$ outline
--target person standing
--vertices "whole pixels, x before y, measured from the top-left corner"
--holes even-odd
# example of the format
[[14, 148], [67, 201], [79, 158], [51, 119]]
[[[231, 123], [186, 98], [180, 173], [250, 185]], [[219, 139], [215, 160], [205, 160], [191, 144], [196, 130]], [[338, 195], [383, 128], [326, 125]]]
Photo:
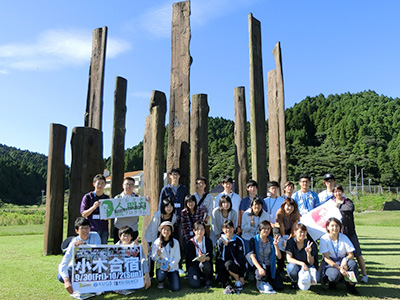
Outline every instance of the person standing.
[[195, 198], [196, 196], [197, 206], [201, 207], [205, 207], [207, 210], [207, 216], [205, 220], [205, 235], [210, 238], [211, 225], [211, 221], [210, 223], [213, 208], [214, 208], [212, 195], [206, 192], [207, 183], [207, 179], [205, 177], [201, 176], [196, 179], [196, 193], [194, 194]]
[[[131, 216], [133, 217], [115, 218], [114, 221], [114, 227], [113, 234], [114, 244], [116, 244], [119, 240], [119, 229], [120, 229], [125, 226], [129, 226], [133, 231], [132, 241], [133, 240], [135, 241], [138, 237], [138, 226], [139, 216]], [[115, 198], [136, 197], [138, 196], [134, 193], [134, 189], [135, 181], [132, 177], [125, 177], [123, 181], [123, 192]]]
[[84, 195], [81, 202], [80, 209], [81, 216], [88, 219], [90, 224], [91, 231], [96, 231], [99, 235], [101, 239], [101, 244], [107, 244], [109, 235], [108, 220], [104, 220], [100, 219], [100, 200], [105, 199], [109, 199], [108, 195], [104, 194], [104, 190], [106, 183], [106, 177], [102, 174], [97, 174], [93, 180], [94, 191], [88, 193]]
[[335, 179], [333, 175], [329, 173], [328, 173], [324, 175], [323, 182], [324, 186], [326, 186], [326, 190], [323, 191], [318, 194], [320, 204], [324, 203], [326, 201], [334, 198], [333, 191], [333, 190], [335, 186]]
[[295, 193], [293, 194], [292, 198], [297, 204], [300, 215], [303, 215], [307, 213], [319, 205], [319, 199], [317, 194], [309, 189], [310, 183], [310, 178], [308, 175], [302, 174], [300, 177], [299, 184], [301, 189]]
[[[223, 178], [222, 181], [221, 185], [223, 186], [224, 190], [223, 192], [217, 195], [215, 199], [214, 208], [218, 207], [220, 198], [224, 195], [228, 195], [230, 197], [232, 205], [232, 209], [236, 212], [237, 216], [239, 215], [239, 206], [241, 201], [241, 197], [237, 194], [232, 191], [233, 184], [233, 180], [231, 176], [228, 175]], [[234, 223], [235, 229], [237, 226], [237, 220], [235, 224]]]

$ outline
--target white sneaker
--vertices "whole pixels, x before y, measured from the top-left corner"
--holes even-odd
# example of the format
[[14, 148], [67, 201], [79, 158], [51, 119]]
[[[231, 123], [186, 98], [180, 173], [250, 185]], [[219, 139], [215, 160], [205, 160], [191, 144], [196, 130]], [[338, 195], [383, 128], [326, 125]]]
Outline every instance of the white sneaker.
[[361, 281], [364, 283], [368, 283], [368, 276], [367, 275], [363, 275]]
[[268, 292], [269, 291], [273, 291], [273, 287], [267, 282], [266, 281], [265, 286]]

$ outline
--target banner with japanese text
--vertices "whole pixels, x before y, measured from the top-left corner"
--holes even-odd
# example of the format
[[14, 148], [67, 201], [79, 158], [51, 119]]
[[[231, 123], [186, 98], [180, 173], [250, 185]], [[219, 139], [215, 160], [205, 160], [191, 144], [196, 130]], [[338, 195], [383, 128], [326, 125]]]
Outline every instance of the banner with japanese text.
[[342, 219], [341, 213], [337, 207], [335, 201], [329, 200], [309, 212], [301, 217], [300, 222], [306, 226], [309, 234], [310, 234], [314, 241], [318, 240], [322, 235], [326, 233], [326, 227], [325, 229], [326, 222], [329, 218], [334, 217], [340, 220]]
[[122, 198], [117, 198], [100, 200], [100, 218], [102, 219], [119, 218], [136, 216], [145, 215], [149, 215], [149, 205], [147, 201], [146, 202], [146, 197], [124, 197]]
[[82, 245], [74, 249], [75, 253], [73, 262], [72, 277], [72, 284], [73, 290], [82, 293], [94, 293], [106, 291], [137, 289], [144, 287], [142, 258], [144, 258], [142, 249], [140, 245], [136, 246], [114, 245]]

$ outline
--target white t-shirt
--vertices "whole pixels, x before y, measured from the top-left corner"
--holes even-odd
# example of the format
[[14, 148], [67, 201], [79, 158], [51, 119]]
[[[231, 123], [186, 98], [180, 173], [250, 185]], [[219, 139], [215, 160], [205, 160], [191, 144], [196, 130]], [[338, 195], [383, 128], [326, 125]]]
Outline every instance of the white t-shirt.
[[342, 258], [348, 255], [346, 254], [355, 251], [355, 249], [352, 243], [349, 238], [345, 235], [339, 232], [339, 236], [337, 241], [332, 241], [329, 235], [329, 233], [325, 233], [320, 239], [319, 252], [323, 254], [329, 252], [329, 256], [332, 258]]

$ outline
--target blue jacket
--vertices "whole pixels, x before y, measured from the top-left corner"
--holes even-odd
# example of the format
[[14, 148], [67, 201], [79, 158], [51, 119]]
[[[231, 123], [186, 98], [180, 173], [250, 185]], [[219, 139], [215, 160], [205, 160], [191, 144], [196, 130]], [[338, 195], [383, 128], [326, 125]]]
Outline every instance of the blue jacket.
[[[271, 276], [274, 280], [275, 277], [276, 269], [276, 257], [275, 248], [273, 244], [273, 238], [270, 236], [268, 236], [271, 246], [270, 259], [271, 266], [270, 267], [271, 272]], [[256, 258], [258, 261], [259, 246], [260, 238], [260, 234], [256, 234], [252, 239], [254, 243], [255, 248], [255, 252]]]

